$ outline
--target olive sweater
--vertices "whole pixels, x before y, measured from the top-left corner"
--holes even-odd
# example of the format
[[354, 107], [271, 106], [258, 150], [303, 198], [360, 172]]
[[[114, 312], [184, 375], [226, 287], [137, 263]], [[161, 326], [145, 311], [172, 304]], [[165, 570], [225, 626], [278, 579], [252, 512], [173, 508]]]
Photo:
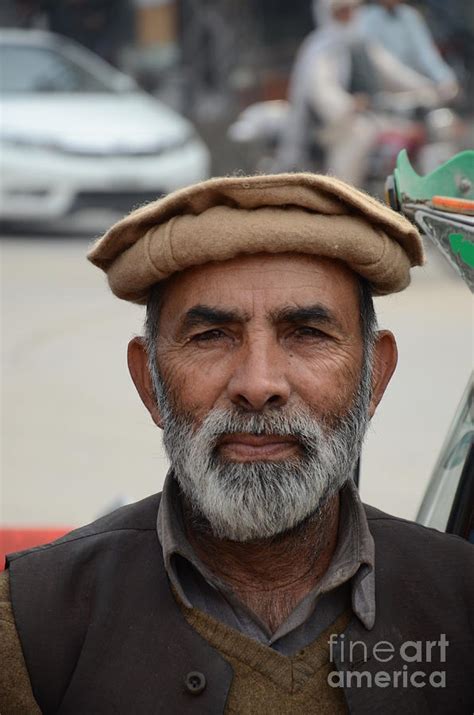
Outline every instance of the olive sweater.
[[271, 648], [260, 643], [217, 621], [201, 611], [182, 607], [182, 611], [189, 624], [218, 651], [231, 666], [234, 674], [225, 709], [225, 715], [306, 715], [313, 712], [322, 715], [337, 715], [348, 712], [343, 689], [329, 687], [327, 677], [336, 667], [329, 662], [329, 638], [332, 633], [338, 635], [344, 631], [350, 620], [350, 611], [345, 612], [309, 646], [292, 656], [284, 656]]
[[2, 665], [0, 669], [0, 714], [5, 715], [39, 715], [41, 711], [34, 698], [13, 614], [10, 600], [9, 579], [8, 571], [0, 572], [0, 661]]

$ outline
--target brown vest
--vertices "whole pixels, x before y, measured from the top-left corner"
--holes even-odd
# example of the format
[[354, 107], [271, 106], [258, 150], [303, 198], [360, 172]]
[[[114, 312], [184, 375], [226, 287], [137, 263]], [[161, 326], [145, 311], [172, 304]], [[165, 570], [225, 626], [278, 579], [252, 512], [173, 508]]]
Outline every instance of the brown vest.
[[[222, 715], [232, 680], [232, 666], [186, 622], [171, 592], [156, 531], [159, 494], [119, 510], [48, 545], [9, 556], [11, 595], [15, 618], [35, 698], [46, 715], [122, 714], [147, 715], [152, 713]], [[377, 616], [374, 628], [368, 632], [355, 617], [333, 647], [334, 669], [339, 671], [349, 711], [356, 714], [471, 714], [474, 710], [474, 646], [473, 627], [474, 581], [474, 548], [465, 541], [387, 515], [366, 506], [369, 527], [375, 539]], [[425, 685], [409, 684], [373, 684], [381, 672], [424, 672]], [[438, 641], [442, 633], [449, 644], [445, 663], [438, 647], [431, 648], [431, 658], [419, 663], [406, 660], [416, 654], [417, 642]], [[446, 687], [435, 687], [427, 682], [432, 673], [445, 671]], [[380, 651], [379, 641], [386, 641], [394, 649], [389, 663], [386, 650]], [[401, 651], [407, 640], [416, 644], [402, 656]], [[358, 641], [351, 654], [346, 645]]]

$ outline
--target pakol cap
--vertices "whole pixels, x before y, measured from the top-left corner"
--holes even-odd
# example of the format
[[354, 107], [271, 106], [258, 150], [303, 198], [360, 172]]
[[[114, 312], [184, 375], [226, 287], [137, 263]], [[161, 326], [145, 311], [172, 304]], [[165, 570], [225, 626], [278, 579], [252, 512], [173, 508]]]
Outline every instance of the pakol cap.
[[380, 295], [400, 291], [410, 283], [409, 267], [424, 263], [422, 242], [416, 228], [406, 219], [372, 197], [333, 177], [308, 173], [290, 173], [271, 175], [243, 176], [211, 179], [177, 191], [137, 209], [114, 225], [95, 244], [88, 255], [90, 261], [106, 272], [111, 290], [120, 298], [138, 303], [146, 303], [150, 287], [180, 270], [214, 261], [224, 261], [243, 254], [296, 252], [342, 260], [354, 271], [368, 280], [375, 294]]

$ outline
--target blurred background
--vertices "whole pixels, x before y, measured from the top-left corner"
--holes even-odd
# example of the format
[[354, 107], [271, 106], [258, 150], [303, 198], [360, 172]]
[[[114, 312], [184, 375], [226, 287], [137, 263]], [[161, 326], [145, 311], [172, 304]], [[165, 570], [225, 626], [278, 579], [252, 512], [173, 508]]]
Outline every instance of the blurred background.
[[[416, 170], [426, 174], [458, 151], [473, 145], [474, 4], [468, 0], [425, 0], [416, 3], [382, 0], [361, 4], [353, 0], [255, 0], [251, 3], [234, 0], [3, 0], [0, 11], [0, 218], [2, 229], [2, 425], [1, 520], [4, 527], [72, 528], [125, 503], [159, 491], [167, 468], [159, 434], [136, 395], [126, 368], [126, 343], [141, 327], [144, 309], [112, 298], [103, 275], [85, 261], [88, 245], [111, 223], [135, 206], [210, 175], [301, 169], [332, 172], [379, 196], [400, 150], [405, 147]], [[413, 519], [471, 370], [473, 354], [472, 301], [467, 287], [443, 258], [427, 244], [428, 266], [415, 270], [409, 291], [376, 300], [381, 325], [395, 331], [400, 349], [400, 365], [372, 426], [362, 458], [361, 489], [364, 500], [389, 512]]]

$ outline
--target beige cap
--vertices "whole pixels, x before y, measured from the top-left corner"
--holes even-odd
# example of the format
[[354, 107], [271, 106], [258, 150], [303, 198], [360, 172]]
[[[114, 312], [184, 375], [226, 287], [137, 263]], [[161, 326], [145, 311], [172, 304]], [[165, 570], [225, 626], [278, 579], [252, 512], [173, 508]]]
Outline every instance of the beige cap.
[[333, 177], [308, 173], [290, 173], [271, 175], [243, 176], [211, 179], [172, 193], [134, 211], [114, 225], [95, 244], [88, 255], [89, 260], [106, 272], [111, 290], [120, 298], [139, 303], [145, 303], [151, 286], [174, 273], [192, 266], [214, 261], [224, 261], [241, 254], [294, 252], [340, 259], [369, 281], [375, 294], [385, 294], [403, 290], [410, 282], [409, 268], [424, 262], [422, 241], [415, 227], [407, 220], [372, 197]]

